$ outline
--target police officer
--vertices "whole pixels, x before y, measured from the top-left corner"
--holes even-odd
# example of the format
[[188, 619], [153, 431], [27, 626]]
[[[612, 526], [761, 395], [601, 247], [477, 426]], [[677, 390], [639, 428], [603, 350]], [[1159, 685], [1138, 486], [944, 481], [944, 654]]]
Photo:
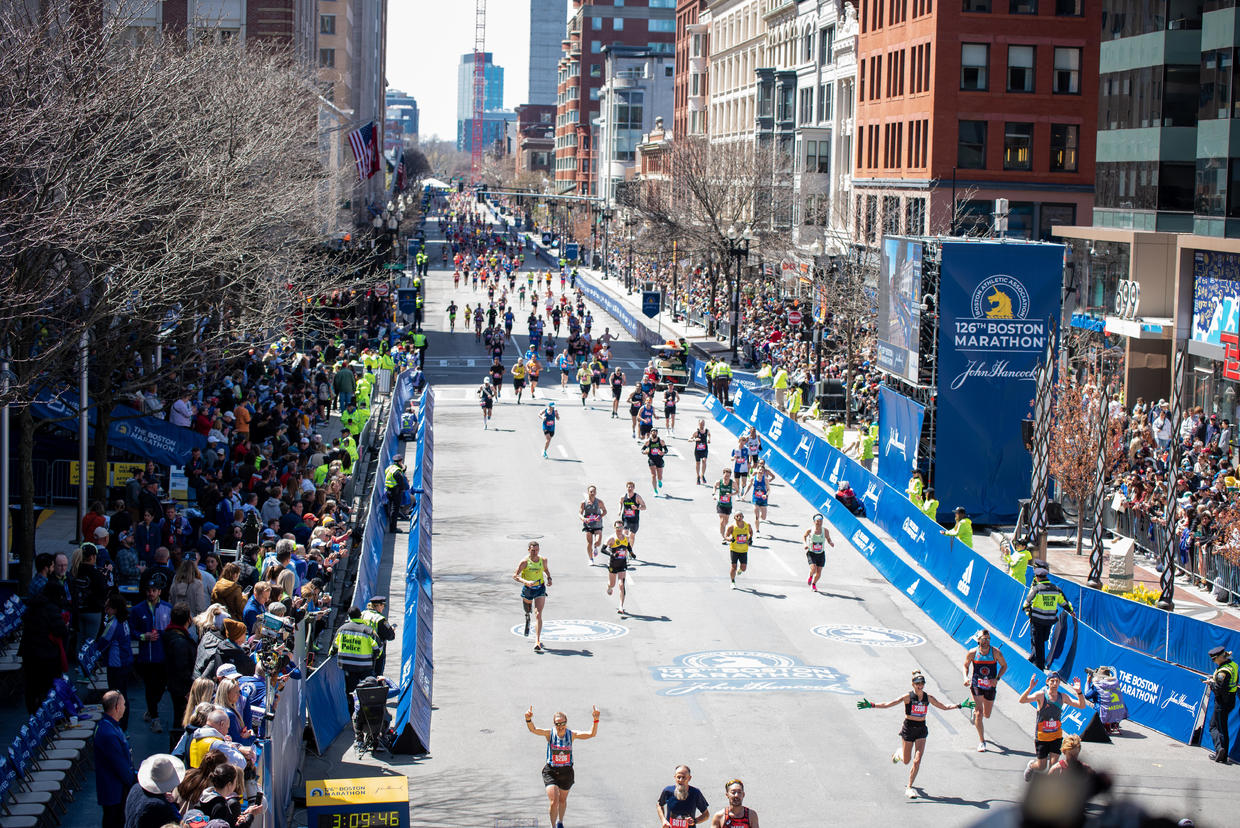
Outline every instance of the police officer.
[[338, 662], [345, 674], [346, 692], [352, 694], [356, 686], [362, 679], [376, 674], [376, 659], [381, 648], [381, 644], [376, 633], [361, 620], [362, 612], [358, 607], [351, 607], [348, 614], [349, 620], [340, 627], [333, 641], [331, 652], [336, 654]]
[[384, 472], [384, 483], [387, 495], [389, 522], [389, 532], [396, 532], [398, 518], [403, 517], [403, 500], [408, 487], [408, 482], [405, 471], [403, 456], [396, 455]]
[[1070, 614], [1075, 614], [1072, 606], [1057, 586], [1050, 581], [1048, 568], [1038, 566], [1034, 571], [1034, 580], [1025, 598], [1024, 610], [1030, 620], [1031, 628], [1031, 646], [1033, 662], [1039, 670], [1045, 670], [1045, 647], [1056, 622], [1060, 605], [1065, 607]]
[[730, 385], [733, 374], [730, 364], [724, 360], [719, 360], [716, 365], [717, 387], [716, 395], [723, 403], [725, 407], [731, 407], [730, 392]]
[[421, 331], [424, 317], [424, 296], [420, 290], [415, 297], [415, 302], [414, 325], [416, 331]]
[[1232, 654], [1222, 646], [1217, 646], [1209, 651], [1209, 656], [1215, 665], [1215, 673], [1207, 681], [1215, 697], [1215, 705], [1210, 724], [1210, 732], [1215, 748], [1214, 761], [1227, 765], [1230, 747], [1229, 740], [1229, 715], [1234, 706], [1240, 677], [1240, 667], [1231, 659]]
[[385, 614], [387, 601], [386, 596], [373, 596], [368, 603], [367, 609], [361, 613], [361, 622], [373, 630], [380, 641], [380, 647], [376, 665], [376, 675], [384, 675], [386, 660], [386, 650], [382, 642], [394, 640], [395, 636], [395, 628], [387, 621]]

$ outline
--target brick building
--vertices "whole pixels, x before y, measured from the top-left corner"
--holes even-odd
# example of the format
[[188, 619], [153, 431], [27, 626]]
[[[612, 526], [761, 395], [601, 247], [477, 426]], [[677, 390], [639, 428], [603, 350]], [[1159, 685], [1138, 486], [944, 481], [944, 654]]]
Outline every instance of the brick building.
[[967, 0], [958, 3], [934, 3], [929, 0], [858, 0], [857, 101], [853, 167], [855, 193], [854, 231], [859, 240], [872, 243], [885, 233], [939, 233], [991, 225], [995, 198], [1009, 198], [1008, 236], [1049, 239], [1051, 225], [1087, 223], [1090, 218], [1093, 196], [1099, 48], [1099, 0]]
[[699, 22], [701, 13], [705, 10], [708, 0], [679, 0], [676, 10], [674, 97], [672, 132], [676, 136], [704, 135], [706, 126], [706, 108], [708, 73], [707, 69], [708, 43], [708, 25]]
[[515, 172], [518, 177], [525, 173], [541, 173], [549, 177], [552, 173], [554, 157], [554, 122], [557, 108], [553, 105], [525, 104], [516, 108], [516, 117], [514, 147]]
[[638, 47], [672, 56], [675, 33], [675, 0], [574, 0], [558, 69], [557, 104], [555, 127], [555, 184], [557, 192], [597, 196], [597, 128], [594, 123], [599, 113], [598, 94], [604, 83], [604, 46], [611, 45]]

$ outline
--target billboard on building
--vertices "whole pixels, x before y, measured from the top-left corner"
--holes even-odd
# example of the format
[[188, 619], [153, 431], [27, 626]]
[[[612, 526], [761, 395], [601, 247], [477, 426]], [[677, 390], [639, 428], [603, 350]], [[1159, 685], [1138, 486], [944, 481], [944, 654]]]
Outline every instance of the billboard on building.
[[920, 332], [920, 319], [923, 243], [917, 240], [898, 237], [884, 237], [882, 245], [882, 268], [880, 276], [877, 340], [877, 361], [881, 369], [916, 383], [918, 376], [918, 348]]
[[1222, 335], [1240, 332], [1240, 255], [1213, 251], [1197, 250], [1193, 255], [1194, 290], [1193, 295], [1192, 340], [1222, 346]]
[[1021, 499], [1029, 497], [1031, 457], [1023, 445], [1021, 423], [1030, 414], [1035, 392], [1035, 371], [1061, 309], [1063, 245], [964, 241], [950, 241], [942, 244], [938, 349], [935, 486], [938, 498], [947, 509], [963, 507], [976, 523], [999, 524], [1014, 522]]

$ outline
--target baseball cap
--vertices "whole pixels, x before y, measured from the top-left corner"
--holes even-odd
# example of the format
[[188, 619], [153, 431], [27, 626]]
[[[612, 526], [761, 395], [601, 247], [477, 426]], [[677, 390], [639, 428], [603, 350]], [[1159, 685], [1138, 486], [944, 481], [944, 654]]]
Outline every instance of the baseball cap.
[[94, 533], [94, 537], [97, 539], [101, 539], [105, 538], [109, 536], [109, 532], [106, 528], [102, 527], [97, 527]]
[[220, 665], [216, 670], [215, 675], [216, 679], [226, 678], [235, 676], [239, 674], [236, 666], [230, 663], [226, 663]]

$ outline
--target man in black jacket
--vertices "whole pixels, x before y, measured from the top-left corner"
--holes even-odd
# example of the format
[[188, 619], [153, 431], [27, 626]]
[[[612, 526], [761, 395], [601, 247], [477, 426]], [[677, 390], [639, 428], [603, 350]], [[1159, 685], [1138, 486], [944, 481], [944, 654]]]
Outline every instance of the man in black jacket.
[[163, 647], [167, 686], [173, 702], [173, 725], [170, 731], [170, 748], [174, 748], [179, 740], [182, 732], [181, 723], [183, 719], [188, 696], [192, 684], [198, 644], [189, 636], [190, 609], [187, 603], [179, 602], [172, 608], [168, 627], [160, 633]]
[[79, 642], [95, 638], [99, 632], [105, 603], [110, 590], [106, 578], [98, 569], [96, 565], [98, 553], [97, 548], [93, 543], [84, 543], [81, 548], [82, 558], [76, 573], [72, 578], [73, 590], [77, 602]]
[[60, 608], [46, 598], [42, 592], [28, 599], [24, 615], [19, 652], [22, 662], [22, 672], [25, 684], [25, 699], [28, 712], [32, 714], [37, 711], [53, 682], [65, 669], [64, 648], [68, 633]]

